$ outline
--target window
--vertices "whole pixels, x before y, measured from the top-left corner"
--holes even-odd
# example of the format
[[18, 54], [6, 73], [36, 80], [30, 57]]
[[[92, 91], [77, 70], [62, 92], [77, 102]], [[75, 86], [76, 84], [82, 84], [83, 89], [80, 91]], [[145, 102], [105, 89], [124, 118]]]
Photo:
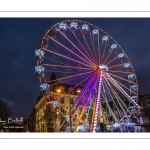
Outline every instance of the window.
[[49, 118], [48, 121], [48, 125], [53, 125], [53, 122], [52, 118]]
[[65, 113], [65, 111], [61, 106], [61, 112], [64, 113]]
[[70, 104], [73, 104], [73, 98], [70, 98]]
[[60, 103], [64, 104], [64, 97], [63, 97], [61, 98], [60, 99]]

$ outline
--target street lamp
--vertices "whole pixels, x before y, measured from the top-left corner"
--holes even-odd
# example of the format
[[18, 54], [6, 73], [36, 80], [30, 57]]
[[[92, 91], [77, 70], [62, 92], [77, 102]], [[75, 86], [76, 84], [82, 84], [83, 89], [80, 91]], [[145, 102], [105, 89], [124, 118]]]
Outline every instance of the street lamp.
[[57, 89], [57, 92], [60, 93], [61, 91], [61, 89]]
[[80, 93], [81, 91], [80, 87], [78, 90], [77, 88], [77, 93]]

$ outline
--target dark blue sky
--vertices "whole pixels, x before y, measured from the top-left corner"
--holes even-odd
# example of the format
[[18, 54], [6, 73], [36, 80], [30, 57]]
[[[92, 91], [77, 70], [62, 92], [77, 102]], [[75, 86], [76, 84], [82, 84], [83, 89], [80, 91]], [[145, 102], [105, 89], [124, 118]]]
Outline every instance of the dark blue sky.
[[[35, 77], [34, 73], [34, 69], [36, 62], [34, 56], [35, 49], [39, 49], [40, 38], [42, 37], [51, 26], [66, 19], [66, 18], [7, 18], [0, 18], [0, 71], [0, 97], [7, 102], [12, 109], [14, 117], [23, 117], [25, 118], [29, 116], [34, 106], [35, 106], [36, 100], [39, 94], [39, 80]], [[72, 18], [77, 19], [86, 21], [96, 25], [104, 30], [112, 36], [122, 47], [126, 52], [133, 66], [137, 76], [139, 85], [139, 94], [145, 94], [150, 93], [150, 29], [150, 19], [148, 18], [113, 18]], [[71, 18], [67, 18], [68, 19], [73, 19]]]

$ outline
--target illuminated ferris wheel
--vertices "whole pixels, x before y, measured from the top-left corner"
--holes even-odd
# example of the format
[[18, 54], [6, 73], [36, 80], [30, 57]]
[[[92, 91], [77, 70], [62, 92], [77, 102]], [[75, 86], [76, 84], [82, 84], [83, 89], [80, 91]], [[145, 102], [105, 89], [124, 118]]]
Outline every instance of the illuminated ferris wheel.
[[[37, 66], [35, 68], [35, 73], [36, 77], [40, 79], [41, 85], [40, 85], [42, 93], [49, 97], [50, 103], [61, 111], [63, 108], [67, 115], [71, 114], [72, 121], [73, 131], [76, 132], [78, 127], [81, 122], [83, 122], [89, 126], [89, 132], [95, 132], [97, 124], [102, 121], [107, 120], [111, 118], [114, 122], [119, 123], [124, 117], [129, 118], [131, 111], [129, 111], [129, 107], [133, 107], [138, 111], [140, 107], [138, 104], [138, 85], [136, 75], [130, 60], [125, 52], [119, 44], [107, 33], [100, 28], [90, 23], [78, 20], [66, 20], [52, 26], [41, 40], [40, 49], [36, 50], [35, 54], [37, 62]], [[78, 87], [80, 87], [81, 91], [73, 103], [70, 112], [63, 106], [55, 95], [53, 91], [51, 91], [51, 87], [59, 82], [72, 85], [70, 89], [62, 95], [70, 93]], [[49, 82], [49, 74], [52, 72], [57, 72], [58, 78]], [[78, 115], [76, 115], [80, 108]]]

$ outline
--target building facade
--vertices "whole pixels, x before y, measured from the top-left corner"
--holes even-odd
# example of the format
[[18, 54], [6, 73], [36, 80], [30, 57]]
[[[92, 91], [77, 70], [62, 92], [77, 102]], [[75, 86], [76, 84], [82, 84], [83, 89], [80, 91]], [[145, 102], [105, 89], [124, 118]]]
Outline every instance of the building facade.
[[139, 105], [143, 107], [147, 107], [150, 108], [150, 94], [147, 94], [143, 95], [139, 95], [138, 100]]
[[[57, 108], [52, 105], [49, 103], [47, 103], [47, 98], [44, 96], [42, 96], [37, 102], [35, 106], [35, 112], [30, 116], [32, 119], [31, 118], [31, 123], [32, 131], [35, 130], [35, 132], [59, 132], [63, 131], [63, 127], [63, 123], [67, 123], [69, 124], [69, 119], [64, 115], [67, 115], [65, 110], [64, 110], [61, 108]], [[58, 102], [62, 105], [63, 105], [66, 110], [70, 111], [70, 108], [76, 99], [77, 95], [69, 94], [64, 94], [60, 92], [59, 93], [55, 93], [55, 95], [58, 99]], [[33, 119], [33, 115], [34, 117], [35, 115], [35, 119]], [[34, 127], [35, 124], [35, 129], [33, 129]], [[67, 124], [64, 124], [65, 125]]]

